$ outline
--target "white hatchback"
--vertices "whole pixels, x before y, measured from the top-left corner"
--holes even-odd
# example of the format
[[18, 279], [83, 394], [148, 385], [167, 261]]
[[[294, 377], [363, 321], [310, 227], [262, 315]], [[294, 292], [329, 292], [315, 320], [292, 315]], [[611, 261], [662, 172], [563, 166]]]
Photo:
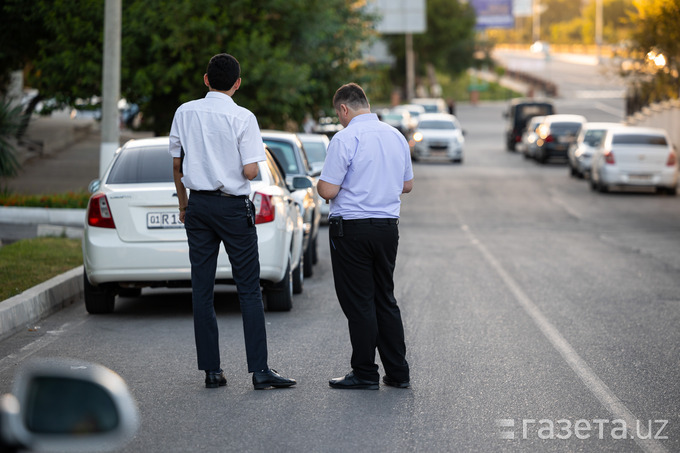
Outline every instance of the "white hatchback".
[[665, 130], [656, 128], [636, 127], [621, 127], [609, 129], [601, 145], [595, 152], [592, 159], [591, 178], [591, 189], [607, 192], [612, 186], [645, 187], [651, 187], [676, 196], [678, 181], [678, 157]]
[[[191, 270], [186, 232], [179, 218], [177, 196], [172, 173], [172, 159], [168, 153], [168, 137], [150, 139], [132, 140], [119, 149], [89, 202], [82, 245], [84, 261], [84, 292], [86, 308], [90, 313], [107, 313], [113, 311], [116, 295], [131, 296], [140, 295], [142, 287], [191, 287]], [[267, 161], [259, 163], [259, 175], [251, 184], [251, 200], [255, 203], [261, 277], [266, 305], [269, 310], [291, 310], [294, 282], [301, 288], [302, 279], [301, 260], [303, 233], [303, 222], [299, 208], [291, 196], [285, 181], [267, 150]], [[216, 283], [233, 284], [232, 269], [227, 255], [222, 245], [218, 259]], [[300, 178], [299, 184], [309, 184], [308, 178]]]

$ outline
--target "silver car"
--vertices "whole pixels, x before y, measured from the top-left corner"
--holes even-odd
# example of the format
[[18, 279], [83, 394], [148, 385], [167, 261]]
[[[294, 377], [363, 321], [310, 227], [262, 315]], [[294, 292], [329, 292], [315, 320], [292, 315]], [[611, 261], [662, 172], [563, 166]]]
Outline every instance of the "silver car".
[[596, 150], [592, 159], [591, 188], [606, 193], [612, 186], [629, 187], [650, 187], [660, 191], [664, 191], [671, 195], [676, 195], [678, 182], [678, 157], [666, 131], [658, 128], [634, 127], [627, 127], [624, 126], [608, 130], [601, 147]]
[[570, 171], [570, 175], [574, 177], [583, 178], [590, 174], [591, 168], [592, 157], [595, 151], [601, 144], [608, 130], [614, 127], [620, 127], [622, 123], [600, 122], [591, 122], [584, 124], [575, 143], [568, 149], [568, 155]]
[[444, 113], [426, 113], [420, 115], [418, 127], [414, 133], [410, 143], [412, 147], [412, 159], [416, 161], [423, 158], [444, 158], [462, 164], [463, 158], [464, 133], [459, 122], [455, 116]]

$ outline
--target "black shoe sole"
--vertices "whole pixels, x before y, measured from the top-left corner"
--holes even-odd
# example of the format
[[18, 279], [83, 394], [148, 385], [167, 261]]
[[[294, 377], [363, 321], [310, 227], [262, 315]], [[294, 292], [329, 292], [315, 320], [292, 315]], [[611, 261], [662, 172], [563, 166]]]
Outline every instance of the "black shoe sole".
[[377, 390], [379, 389], [379, 385], [378, 383], [372, 384], [355, 384], [350, 386], [344, 385], [335, 385], [331, 383], [329, 383], [330, 388], [341, 389], [358, 389], [373, 390]]
[[205, 384], [206, 388], [217, 388], [221, 386], [225, 386], [227, 385], [226, 382], [224, 383], [207, 383]]
[[410, 387], [410, 383], [386, 383], [384, 382], [385, 385], [388, 386], [403, 389], [409, 388]]
[[274, 388], [287, 388], [296, 385], [296, 383], [273, 384], [270, 383], [266, 383], [262, 384], [254, 384], [254, 389], [257, 390], [263, 390], [271, 387]]

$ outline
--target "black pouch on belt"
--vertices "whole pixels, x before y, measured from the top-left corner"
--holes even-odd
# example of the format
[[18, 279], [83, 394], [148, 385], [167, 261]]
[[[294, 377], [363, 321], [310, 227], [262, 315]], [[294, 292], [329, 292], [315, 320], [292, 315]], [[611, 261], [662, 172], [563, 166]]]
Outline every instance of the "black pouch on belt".
[[343, 221], [342, 217], [329, 217], [329, 233], [330, 237], [343, 237]]

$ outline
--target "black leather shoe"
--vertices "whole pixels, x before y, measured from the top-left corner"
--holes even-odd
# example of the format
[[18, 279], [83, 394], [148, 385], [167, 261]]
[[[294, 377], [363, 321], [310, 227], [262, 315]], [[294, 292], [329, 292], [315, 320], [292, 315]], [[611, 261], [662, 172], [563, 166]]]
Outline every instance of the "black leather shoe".
[[253, 381], [254, 389], [259, 390], [265, 389], [270, 387], [279, 388], [284, 388], [292, 386], [296, 384], [296, 380], [283, 377], [276, 372], [276, 370], [270, 369], [268, 371], [260, 372], [253, 372], [252, 381]]
[[227, 382], [226, 378], [222, 370], [218, 372], [214, 372], [206, 371], [206, 375], [205, 382], [206, 388], [217, 388], [220, 386], [226, 386]]
[[388, 386], [399, 388], [409, 388], [410, 386], [410, 381], [397, 381], [393, 379], [386, 375], [384, 376], [383, 377], [383, 383]]
[[375, 390], [379, 389], [379, 381], [373, 381], [361, 379], [355, 376], [353, 372], [351, 372], [344, 377], [336, 378], [329, 380], [330, 387], [340, 389], [364, 389]]

